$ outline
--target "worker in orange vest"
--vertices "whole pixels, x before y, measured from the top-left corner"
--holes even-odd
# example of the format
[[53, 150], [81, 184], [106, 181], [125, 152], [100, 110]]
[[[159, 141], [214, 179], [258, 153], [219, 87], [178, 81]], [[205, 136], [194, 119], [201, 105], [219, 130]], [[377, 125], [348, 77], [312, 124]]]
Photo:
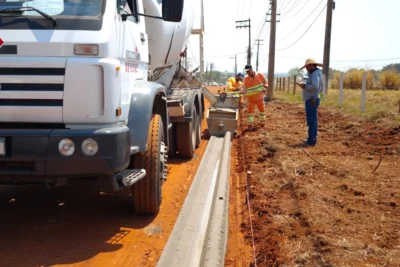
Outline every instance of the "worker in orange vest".
[[[239, 104], [241, 105], [243, 101], [243, 96], [238, 92], [240, 91], [242, 86], [242, 82], [244, 77], [243, 73], [240, 72], [236, 74], [235, 77], [230, 77], [227, 81], [227, 92], [232, 94], [233, 96], [238, 97], [239, 97]], [[237, 92], [236, 94], [234, 93]]]
[[253, 70], [251, 65], [245, 65], [246, 76], [243, 82], [243, 92], [247, 98], [247, 117], [248, 127], [252, 128], [255, 122], [254, 118], [255, 110], [255, 106], [257, 106], [259, 114], [259, 123], [261, 127], [265, 127], [265, 105], [264, 100], [266, 99], [265, 94], [268, 87], [268, 82], [265, 77], [262, 73], [258, 73]]

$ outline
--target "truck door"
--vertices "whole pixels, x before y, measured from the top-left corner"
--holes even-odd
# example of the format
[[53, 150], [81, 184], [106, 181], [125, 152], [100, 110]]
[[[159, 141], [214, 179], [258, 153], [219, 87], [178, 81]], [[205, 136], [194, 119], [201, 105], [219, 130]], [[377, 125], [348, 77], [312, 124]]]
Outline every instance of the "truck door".
[[[136, 80], [147, 80], [148, 50], [148, 44], [147, 35], [145, 29], [144, 18], [136, 15], [126, 17], [126, 21], [123, 20], [121, 40], [120, 50], [121, 72], [122, 77], [121, 82], [121, 99], [122, 119], [125, 120], [128, 113], [133, 85]], [[138, 0], [123, 0], [117, 1], [120, 5], [118, 9], [119, 14], [131, 14], [142, 13], [143, 8], [142, 1]]]

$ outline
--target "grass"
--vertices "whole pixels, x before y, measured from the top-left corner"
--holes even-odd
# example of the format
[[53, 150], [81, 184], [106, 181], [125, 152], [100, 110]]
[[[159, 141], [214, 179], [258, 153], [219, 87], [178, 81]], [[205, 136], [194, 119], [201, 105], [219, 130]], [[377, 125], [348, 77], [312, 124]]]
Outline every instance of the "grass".
[[[372, 121], [376, 121], [386, 119], [393, 121], [400, 122], [399, 104], [400, 100], [400, 91], [386, 90], [367, 90], [366, 96], [365, 111], [361, 112], [361, 90], [344, 89], [343, 96], [343, 104], [339, 105], [339, 89], [329, 89], [327, 99], [321, 101], [321, 105], [325, 106], [353, 114], [363, 116]], [[301, 88], [296, 88], [296, 94], [293, 94], [293, 90], [292, 87], [289, 94], [287, 90], [283, 91], [274, 90], [274, 97], [292, 102], [302, 102], [301, 92]]]

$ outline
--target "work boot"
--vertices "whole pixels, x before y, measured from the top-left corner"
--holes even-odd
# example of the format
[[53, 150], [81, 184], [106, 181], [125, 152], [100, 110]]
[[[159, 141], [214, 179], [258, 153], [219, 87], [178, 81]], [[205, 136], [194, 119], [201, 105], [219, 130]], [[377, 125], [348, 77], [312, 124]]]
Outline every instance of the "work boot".
[[301, 147], [313, 147], [317, 144], [315, 142], [314, 144], [307, 142], [309, 141], [304, 141], [301, 145]]

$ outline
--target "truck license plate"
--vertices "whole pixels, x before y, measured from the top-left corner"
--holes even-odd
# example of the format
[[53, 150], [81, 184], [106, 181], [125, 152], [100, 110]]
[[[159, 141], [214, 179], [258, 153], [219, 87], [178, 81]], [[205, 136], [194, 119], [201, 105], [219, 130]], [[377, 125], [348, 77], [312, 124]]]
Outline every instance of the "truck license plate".
[[5, 142], [5, 138], [0, 137], [0, 156], [5, 156], [6, 152]]

